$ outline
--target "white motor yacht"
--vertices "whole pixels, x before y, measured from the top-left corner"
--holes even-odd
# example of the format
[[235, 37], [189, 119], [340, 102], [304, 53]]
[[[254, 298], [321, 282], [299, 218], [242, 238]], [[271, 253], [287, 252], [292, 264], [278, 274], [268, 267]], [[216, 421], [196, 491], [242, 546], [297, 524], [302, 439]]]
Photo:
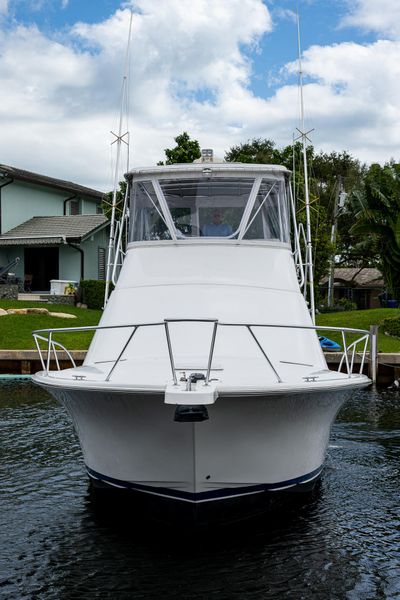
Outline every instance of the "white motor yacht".
[[[134, 169], [127, 174], [128, 243], [123, 249], [124, 261], [98, 327], [69, 329], [73, 331], [95, 329], [95, 334], [83, 365], [61, 370], [59, 364], [64, 347], [57, 342], [57, 333], [66, 329], [41, 330], [34, 333], [44, 368], [32, 378], [60, 401], [71, 415], [81, 446], [87, 471], [94, 485], [121, 488], [180, 506], [214, 506], [251, 498], [265, 503], [267, 496], [281, 490], [309, 488], [321, 475], [332, 423], [343, 402], [356, 390], [370, 384], [370, 379], [362, 373], [370, 333], [362, 330], [340, 330], [345, 349], [338, 373], [328, 368], [304, 294], [307, 287], [288, 169], [274, 165], [202, 162], [190, 164]], [[359, 334], [357, 340], [347, 342], [347, 332]], [[354, 358], [360, 350], [361, 364]]]

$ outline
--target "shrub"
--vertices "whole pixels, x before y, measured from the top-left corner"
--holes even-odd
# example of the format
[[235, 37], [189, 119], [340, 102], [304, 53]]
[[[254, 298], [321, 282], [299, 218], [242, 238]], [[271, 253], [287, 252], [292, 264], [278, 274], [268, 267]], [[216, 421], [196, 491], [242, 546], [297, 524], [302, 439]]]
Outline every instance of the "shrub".
[[327, 302], [327, 298], [324, 299], [322, 304], [318, 306], [319, 311], [322, 313], [338, 312], [358, 310], [357, 304], [348, 299], [344, 297], [334, 302], [336, 303], [332, 307], [328, 307]]
[[357, 310], [357, 304], [348, 299], [344, 297], [337, 301], [338, 306], [342, 306], [346, 312], [347, 311]]
[[388, 318], [382, 321], [381, 326], [379, 326], [383, 329], [384, 333], [391, 336], [400, 338], [400, 317], [397, 317], [393, 318]]
[[[104, 305], [104, 301], [105, 289], [106, 282], [98, 280], [82, 280], [80, 283], [80, 290], [81, 294], [82, 302], [88, 306], [88, 308], [97, 309], [102, 309]], [[110, 292], [114, 289], [114, 285], [110, 282]]]

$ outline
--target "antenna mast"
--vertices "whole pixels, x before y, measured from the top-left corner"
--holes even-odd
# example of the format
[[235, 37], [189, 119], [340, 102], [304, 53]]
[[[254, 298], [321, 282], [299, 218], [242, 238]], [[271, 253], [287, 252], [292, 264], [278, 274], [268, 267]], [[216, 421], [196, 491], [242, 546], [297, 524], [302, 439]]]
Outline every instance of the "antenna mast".
[[128, 38], [126, 53], [122, 86], [118, 134], [110, 132], [115, 138], [110, 145], [117, 144], [116, 162], [115, 167], [111, 209], [110, 230], [107, 259], [106, 282], [105, 291], [104, 308], [108, 302], [110, 283], [115, 260], [117, 260], [117, 253], [115, 252], [116, 218], [117, 195], [119, 184], [120, 166], [122, 143], [126, 144], [127, 148], [127, 170], [129, 167], [129, 130], [122, 134], [125, 115], [126, 119], [126, 124], [128, 128], [128, 111], [129, 75], [130, 47], [133, 16], [133, 11], [131, 11], [130, 18]]
[[[298, 47], [299, 80], [300, 92], [300, 128], [297, 128], [300, 134], [299, 138], [302, 142], [302, 147], [304, 174], [304, 188], [305, 198], [306, 220], [306, 266], [307, 270], [310, 296], [310, 312], [313, 324], [315, 324], [315, 310], [314, 287], [313, 262], [313, 256], [311, 234], [310, 200], [309, 193], [308, 169], [307, 158], [307, 141], [310, 141], [308, 134], [314, 130], [305, 131], [304, 101], [303, 88], [303, 75], [301, 53], [300, 22], [299, 12], [297, 9], [297, 25]], [[307, 281], [305, 283], [305, 293], [306, 291]]]

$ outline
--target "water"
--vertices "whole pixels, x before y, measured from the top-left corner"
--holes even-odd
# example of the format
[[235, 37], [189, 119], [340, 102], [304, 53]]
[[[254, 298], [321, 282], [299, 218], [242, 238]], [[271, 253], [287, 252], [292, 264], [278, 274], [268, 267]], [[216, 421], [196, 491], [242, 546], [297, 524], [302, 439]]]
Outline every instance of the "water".
[[151, 529], [128, 510], [122, 513], [112, 505], [101, 511], [97, 510], [90, 497], [79, 447], [67, 415], [50, 396], [28, 382], [0, 382], [0, 598], [57, 600], [81, 598], [122, 599], [264, 599], [344, 599], [353, 600], [400, 599], [400, 460], [400, 393], [373, 390], [358, 392], [341, 412], [334, 428], [323, 478], [318, 489], [311, 497], [298, 499], [287, 505], [284, 511], [275, 511], [252, 525], [191, 536]]

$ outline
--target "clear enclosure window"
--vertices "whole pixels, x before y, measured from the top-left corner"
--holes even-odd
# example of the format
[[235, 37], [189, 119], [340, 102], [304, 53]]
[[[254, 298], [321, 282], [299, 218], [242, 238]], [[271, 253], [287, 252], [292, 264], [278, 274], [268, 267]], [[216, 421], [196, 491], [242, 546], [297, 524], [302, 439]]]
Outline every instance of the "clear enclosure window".
[[[246, 240], [275, 240], [289, 243], [289, 215], [285, 181], [283, 177], [279, 179], [267, 178], [262, 179], [249, 217], [243, 222], [245, 212], [255, 180], [254, 177], [213, 177], [208, 178], [158, 179], [163, 199], [160, 197], [164, 211], [167, 204], [170, 216], [164, 214], [151, 181], [134, 182], [131, 191], [130, 242], [153, 240], [172, 240], [172, 235], [176, 234], [177, 239], [196, 238], [223, 238], [236, 239], [240, 237]], [[167, 222], [171, 223], [171, 218], [176, 231], [171, 234]]]
[[253, 208], [249, 219], [246, 225], [243, 239], [275, 240], [283, 242], [289, 242], [289, 222], [286, 189], [284, 181], [263, 179], [259, 188]]
[[129, 238], [131, 242], [137, 241], [154, 240], [170, 240], [171, 236], [156, 195], [152, 182], [147, 181], [145, 182], [138, 182], [133, 185], [131, 193], [130, 235]]
[[170, 211], [177, 233], [178, 238], [187, 237], [237, 237], [238, 229], [254, 182], [254, 178], [216, 178], [210, 179], [160, 180], [160, 185]]

